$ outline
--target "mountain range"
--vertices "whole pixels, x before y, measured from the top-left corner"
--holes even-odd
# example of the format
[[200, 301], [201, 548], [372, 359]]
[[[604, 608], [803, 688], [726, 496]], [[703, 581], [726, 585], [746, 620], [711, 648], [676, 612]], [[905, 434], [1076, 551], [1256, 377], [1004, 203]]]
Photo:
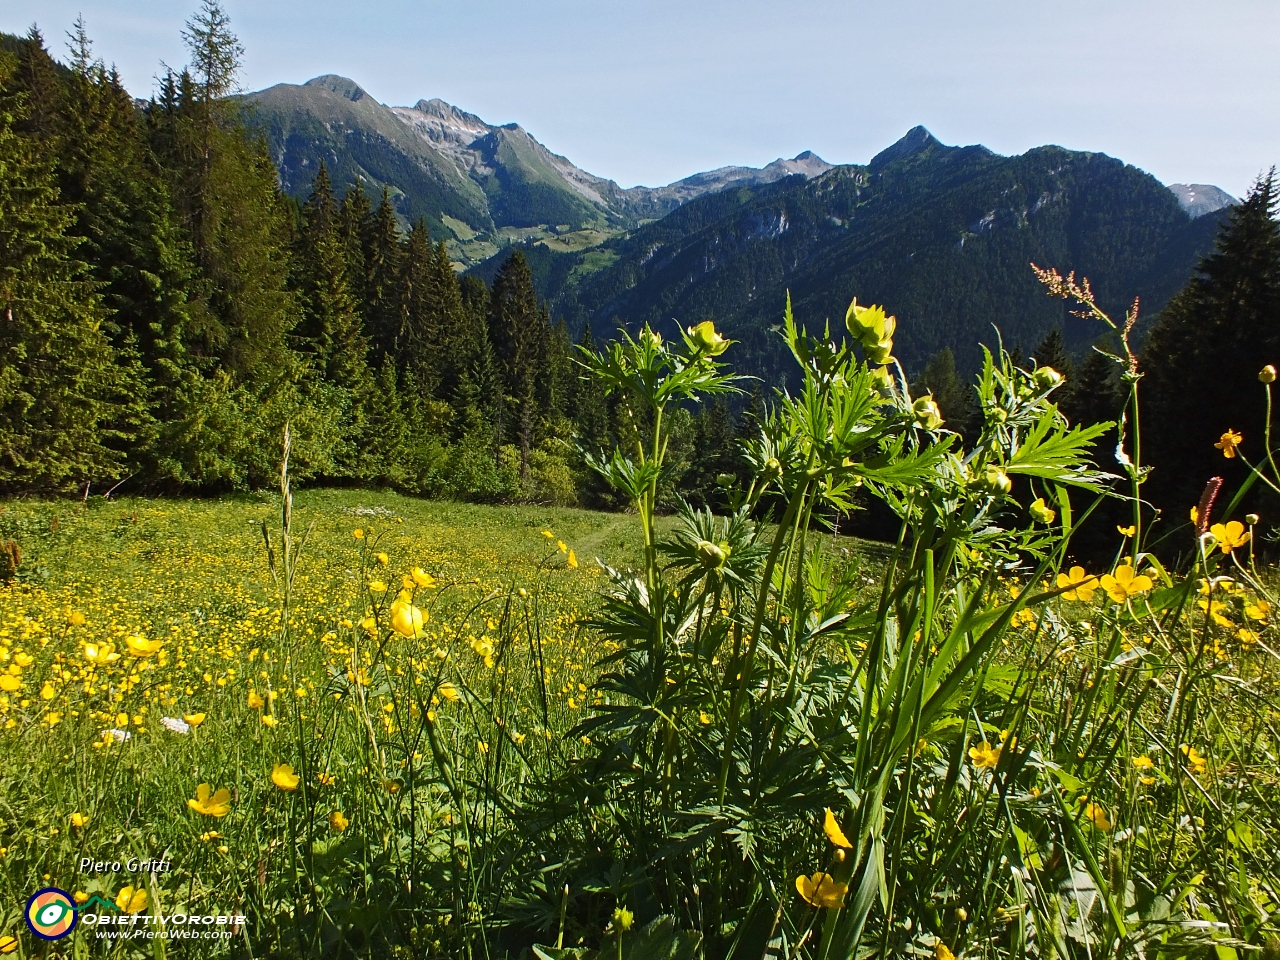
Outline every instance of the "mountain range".
[[308, 193], [322, 159], [336, 185], [359, 182], [374, 195], [387, 188], [403, 224], [424, 217], [435, 236], [445, 238], [456, 263], [467, 266], [493, 255], [509, 243], [532, 239], [562, 250], [580, 249], [667, 214], [690, 199], [734, 185], [768, 183], [797, 173], [813, 177], [833, 167], [808, 150], [791, 160], [779, 159], [762, 168], [730, 166], [698, 174], [665, 186], [623, 188], [611, 180], [592, 175], [547, 148], [517, 124], [494, 125], [439, 99], [419, 100], [414, 106], [390, 107], [376, 101], [351, 79], [325, 74], [301, 85], [281, 84], [243, 96], [247, 125], [264, 136], [287, 194], [301, 198]]
[[757, 168], [729, 166], [691, 176], [665, 186], [624, 188], [555, 154], [517, 124], [494, 125], [436, 98], [407, 107], [383, 106], [352, 80], [327, 74], [300, 85], [282, 84], [244, 96], [246, 122], [264, 136], [287, 193], [305, 198], [322, 160], [338, 190], [359, 181], [370, 194], [387, 190], [403, 223], [424, 217], [434, 237], [445, 239], [456, 265], [489, 279], [515, 244], [525, 251], [541, 293], [576, 334], [588, 321], [598, 333], [616, 326], [714, 318], [742, 344], [738, 361], [762, 376], [775, 377], [784, 368], [772, 334], [789, 291], [799, 318], [813, 324], [842, 317], [850, 297], [885, 303], [899, 318], [899, 358], [912, 370], [942, 347], [952, 347], [961, 370], [973, 370], [998, 326], [1006, 341], [1031, 348], [1050, 327], [1062, 326], [1070, 347], [1083, 351], [1103, 333], [1042, 294], [1027, 265], [1030, 261], [1089, 276], [1104, 308], [1119, 317], [1136, 295], [1149, 318], [1179, 289], [1212, 246], [1218, 222], [1235, 198], [1211, 184], [1162, 184], [1147, 173], [1106, 155], [1045, 146], [1008, 158], [980, 146], [947, 146], [918, 126], [865, 164], [831, 165], [810, 151]]

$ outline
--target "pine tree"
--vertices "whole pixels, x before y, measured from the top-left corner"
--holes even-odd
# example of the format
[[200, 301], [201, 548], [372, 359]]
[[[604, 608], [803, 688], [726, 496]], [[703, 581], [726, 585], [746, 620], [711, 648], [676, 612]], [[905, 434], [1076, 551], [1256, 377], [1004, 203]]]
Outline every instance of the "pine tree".
[[368, 332], [377, 356], [394, 355], [401, 322], [401, 251], [398, 226], [388, 191], [384, 189], [380, 203], [370, 218], [366, 222], [362, 245], [365, 270], [364, 289], [365, 317]]
[[546, 376], [548, 332], [545, 309], [539, 305], [530, 270], [522, 252], [516, 251], [499, 269], [495, 277], [489, 304], [489, 332], [498, 364], [507, 405], [513, 415], [512, 422], [505, 425], [506, 431], [518, 442], [521, 459], [521, 480], [528, 480], [529, 454], [534, 443], [537, 424], [539, 379]]
[[1062, 375], [1069, 385], [1074, 375], [1074, 365], [1066, 348], [1066, 344], [1060, 327], [1054, 327], [1044, 337], [1034, 350], [1032, 356], [1037, 366], [1052, 368]]
[[1149, 496], [1179, 523], [1212, 475], [1222, 476], [1233, 487], [1247, 475], [1239, 460], [1226, 460], [1214, 445], [1229, 428], [1244, 434], [1243, 452], [1255, 460], [1263, 456], [1265, 405], [1255, 376], [1264, 365], [1280, 363], [1280, 225], [1276, 221], [1277, 194], [1274, 171], [1258, 180], [1243, 203], [1234, 209], [1220, 229], [1215, 251], [1201, 262], [1197, 274], [1160, 314], [1143, 352], [1141, 391], [1143, 458], [1155, 468], [1148, 486]]
[[136, 380], [137, 368], [129, 357], [122, 364], [102, 329], [106, 314], [94, 284], [86, 278], [86, 265], [74, 257], [77, 240], [69, 234], [76, 210], [60, 203], [51, 168], [34, 140], [13, 130], [23, 111], [22, 96], [11, 93], [8, 85], [16, 66], [9, 55], [0, 53], [0, 489], [68, 490], [86, 482], [116, 478], [126, 469], [123, 449], [137, 437], [129, 429], [131, 398], [145, 393], [145, 386]]

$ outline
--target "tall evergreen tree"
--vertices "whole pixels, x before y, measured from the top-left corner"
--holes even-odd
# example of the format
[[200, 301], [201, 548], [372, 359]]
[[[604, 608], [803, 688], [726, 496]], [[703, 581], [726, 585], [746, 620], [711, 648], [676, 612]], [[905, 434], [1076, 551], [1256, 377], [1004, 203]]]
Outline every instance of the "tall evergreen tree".
[[949, 347], [945, 347], [929, 360], [921, 374], [912, 387], [913, 395], [931, 394], [941, 410], [947, 428], [963, 433], [970, 429], [975, 409], [973, 401], [973, 388], [958, 377], [953, 351]]
[[499, 269], [495, 277], [489, 303], [489, 329], [512, 421], [506, 425], [506, 432], [515, 439], [520, 448], [522, 480], [527, 479], [529, 455], [534, 443], [537, 425], [539, 380], [546, 375], [548, 332], [545, 309], [539, 305], [530, 270], [522, 252], [516, 251]]
[[1054, 327], [1043, 338], [1033, 351], [1032, 356], [1037, 366], [1052, 368], [1062, 375], [1069, 384], [1074, 377], [1074, 365], [1066, 348], [1066, 344], [1060, 327]]
[[1280, 363], [1280, 225], [1276, 220], [1277, 196], [1274, 171], [1258, 180], [1243, 203], [1234, 209], [1220, 229], [1215, 252], [1202, 260], [1197, 274], [1160, 314], [1143, 352], [1141, 391], [1143, 458], [1155, 468], [1148, 486], [1149, 495], [1175, 520], [1181, 521], [1211, 475], [1223, 476], [1233, 486], [1247, 475], [1239, 460], [1228, 460], [1213, 446], [1229, 428], [1244, 435], [1243, 451], [1255, 460], [1263, 456], [1265, 406], [1255, 376], [1264, 365]]
[[0, 53], [0, 489], [66, 490], [91, 480], [105, 480], [120, 476], [125, 468], [125, 449], [137, 436], [131, 404], [146, 393], [135, 364], [122, 362], [102, 329], [107, 314], [83, 263], [74, 257], [78, 241], [70, 233], [76, 210], [60, 202], [50, 164], [34, 140], [15, 131], [14, 123], [24, 112], [23, 97], [8, 90], [16, 65], [10, 55]]
[[362, 246], [365, 272], [364, 295], [366, 324], [376, 355], [380, 357], [390, 354], [394, 356], [401, 323], [401, 250], [398, 225], [388, 191], [384, 189], [381, 199], [373, 214], [365, 223]]

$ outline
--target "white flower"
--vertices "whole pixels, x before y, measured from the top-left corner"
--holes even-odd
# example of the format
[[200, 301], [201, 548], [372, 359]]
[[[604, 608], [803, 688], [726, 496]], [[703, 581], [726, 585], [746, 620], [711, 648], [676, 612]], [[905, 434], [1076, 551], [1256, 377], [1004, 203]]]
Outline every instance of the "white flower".
[[190, 730], [190, 725], [182, 719], [171, 717], [162, 717], [160, 723], [167, 729], [175, 733], [186, 735]]

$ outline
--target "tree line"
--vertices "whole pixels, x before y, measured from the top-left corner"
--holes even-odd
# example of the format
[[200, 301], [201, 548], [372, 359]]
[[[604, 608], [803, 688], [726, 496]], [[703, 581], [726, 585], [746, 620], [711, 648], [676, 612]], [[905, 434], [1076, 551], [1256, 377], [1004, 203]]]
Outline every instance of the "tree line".
[[[208, 0], [184, 31], [191, 64], [181, 71], [166, 70], [152, 99], [140, 104], [94, 53], [82, 22], [72, 31], [65, 65], [51, 56], [39, 32], [0, 39], [0, 491], [57, 493], [129, 483], [128, 492], [220, 491], [269, 485], [276, 473], [282, 426], [292, 424], [295, 474], [316, 482], [379, 485], [418, 495], [617, 506], [583, 461], [585, 455], [644, 435], [643, 414], [580, 376], [570, 332], [538, 298], [529, 265], [517, 250], [487, 283], [456, 272], [444, 244], [420, 222], [404, 224], [388, 189], [371, 195], [361, 183], [334, 185], [322, 161], [304, 203], [284, 196], [265, 144], [247, 134], [233, 91], [241, 50], [223, 10]], [[1254, 375], [1280, 358], [1280, 241], [1273, 176], [1267, 174], [1223, 223], [1216, 251], [1149, 329], [1142, 357], [1142, 460], [1155, 468], [1145, 492], [1166, 517], [1179, 522], [1210, 476], [1243, 481], [1241, 459], [1226, 459], [1213, 445], [1228, 428], [1243, 433], [1243, 454], [1264, 457], [1264, 401]], [[736, 440], [763, 405], [759, 385], [742, 401], [679, 411], [670, 428], [673, 469], [668, 494], [718, 504], [717, 485], [745, 475]], [[1105, 338], [1083, 357], [1071, 357], [1056, 330], [1032, 349], [1010, 351], [1067, 376], [1057, 401], [1071, 420], [1085, 423], [1118, 418], [1122, 373]], [[933, 394], [950, 428], [973, 433], [972, 388], [960, 381], [951, 351], [943, 350], [914, 378], [913, 392]], [[1094, 448], [1101, 466], [1113, 462], [1114, 431]], [[594, 342], [589, 323], [577, 342]]]
[[[139, 105], [93, 51], [82, 21], [71, 34], [69, 64], [55, 61], [39, 32], [5, 40], [0, 51], [0, 286], [0, 491], [56, 493], [129, 482], [131, 492], [216, 491], [268, 485], [276, 471], [282, 426], [291, 423], [297, 476], [323, 482], [384, 485], [418, 495], [609, 505], [609, 494], [588, 475], [581, 457], [644, 425], [579, 377], [569, 333], [537, 298], [528, 266], [517, 251], [489, 284], [456, 274], [443, 241], [433, 240], [423, 222], [401, 223], [389, 190], [372, 197], [359, 182], [335, 188], [321, 162], [309, 198], [300, 204], [283, 195], [266, 145], [247, 134], [233, 92], [241, 50], [222, 8], [208, 1], [183, 32], [192, 61], [186, 69], [166, 71], [152, 100]], [[686, 495], [728, 457], [736, 431], [724, 405], [678, 422], [675, 442], [686, 458]]]

